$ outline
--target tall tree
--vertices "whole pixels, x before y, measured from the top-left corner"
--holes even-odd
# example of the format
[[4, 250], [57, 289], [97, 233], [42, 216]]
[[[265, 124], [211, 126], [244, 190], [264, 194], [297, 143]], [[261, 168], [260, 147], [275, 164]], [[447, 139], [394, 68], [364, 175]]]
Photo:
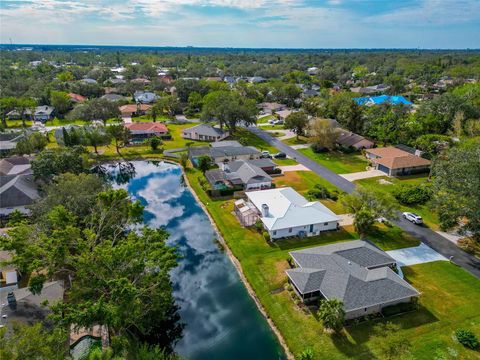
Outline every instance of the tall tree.
[[333, 122], [327, 119], [315, 119], [310, 127], [309, 132], [313, 140], [314, 146], [318, 149], [324, 149], [333, 150], [336, 145], [336, 141], [338, 138], [338, 132]]
[[294, 112], [287, 116], [287, 117], [284, 124], [285, 128], [291, 129], [296, 135], [297, 139], [298, 139], [300, 135], [304, 135], [304, 130], [307, 128], [308, 124], [308, 116], [302, 111], [298, 111], [300, 112]]
[[15, 152], [19, 155], [31, 154], [40, 152], [47, 146], [48, 142], [47, 136], [39, 132], [35, 132], [25, 136], [16, 144]]
[[94, 150], [97, 155], [98, 153], [98, 146], [101, 146], [110, 144], [111, 139], [105, 127], [94, 127], [84, 131], [84, 137], [86, 141], [86, 145], [88, 145], [94, 147]]
[[120, 154], [120, 146], [124, 146], [129, 142], [131, 134], [128, 128], [120, 124], [118, 125], [112, 125], [107, 127], [107, 132], [114, 140], [117, 154], [121, 155]]
[[80, 146], [77, 146], [72, 148], [67, 148], [65, 147], [53, 149], [46, 149], [39, 153], [31, 163], [33, 174], [36, 179], [41, 180], [48, 183], [57, 175], [68, 172], [76, 174], [89, 172], [89, 165], [86, 156], [86, 149]]
[[240, 94], [234, 91], [215, 91], [205, 96], [201, 119], [207, 122], [214, 120], [218, 121], [221, 128], [226, 126], [233, 132], [238, 124], [242, 123], [246, 125], [254, 124], [256, 121], [256, 115], [258, 111], [254, 100], [241, 97]]
[[345, 196], [341, 200], [342, 203], [348, 211], [354, 215], [354, 226], [356, 231], [362, 236], [371, 231], [376, 220], [381, 217], [388, 219], [395, 219], [395, 202], [391, 196], [360, 187], [356, 189], [353, 193]]
[[51, 91], [50, 94], [50, 104], [54, 107], [55, 107], [56, 112], [61, 116], [63, 116], [71, 107], [71, 102], [70, 98], [66, 92], [60, 91]]
[[7, 114], [8, 113], [16, 108], [17, 104], [17, 99], [14, 97], [7, 97], [3, 98], [0, 98], [0, 113], [2, 125], [3, 128], [7, 128], [7, 124], [6, 120]]
[[59, 327], [54, 328], [50, 331], [44, 328], [40, 322], [35, 323], [31, 325], [16, 323], [14, 322], [10, 331], [7, 335], [7, 327], [0, 328], [0, 359], [19, 360], [33, 359], [44, 360], [62, 360], [66, 358], [67, 353], [67, 349], [65, 345], [68, 337], [66, 331]]
[[26, 110], [30, 111], [30, 118], [33, 119], [33, 115], [35, 111], [35, 109], [37, 105], [36, 101], [30, 98], [19, 98], [16, 103], [16, 107], [20, 117], [22, 121], [22, 126], [26, 128], [25, 113], [28, 111]]
[[480, 141], [476, 140], [470, 140], [461, 146], [449, 149], [445, 154], [438, 157], [434, 164], [432, 172], [434, 176], [433, 185], [433, 191], [434, 197], [432, 201], [434, 207], [439, 216], [440, 223], [443, 229], [449, 229], [458, 226], [461, 220], [465, 218], [464, 225], [459, 229], [464, 233], [470, 231], [476, 241], [480, 243]]

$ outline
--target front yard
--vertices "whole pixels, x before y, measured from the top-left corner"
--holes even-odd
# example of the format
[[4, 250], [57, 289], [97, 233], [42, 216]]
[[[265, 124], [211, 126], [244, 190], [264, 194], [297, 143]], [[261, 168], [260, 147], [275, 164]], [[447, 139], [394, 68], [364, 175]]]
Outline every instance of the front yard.
[[356, 153], [352, 154], [348, 154], [343, 152], [338, 151], [334, 151], [321, 153], [315, 153], [310, 147], [305, 149], [300, 149], [299, 151], [306, 156], [317, 162], [321, 165], [325, 167], [338, 174], [345, 174], [349, 173], [365, 171], [368, 164], [368, 161], [360, 154]]
[[[216, 200], [209, 198], [198, 182], [201, 173], [194, 169], [187, 169], [186, 174], [191, 185], [213, 218], [229, 247], [240, 262], [244, 273], [269, 316], [280, 330], [292, 352], [296, 355], [307, 348], [313, 349], [315, 359], [371, 359], [376, 350], [370, 338], [375, 322], [371, 321], [363, 324], [349, 327], [339, 337], [326, 334], [316, 316], [307, 309], [296, 306], [287, 291], [282, 290], [287, 278], [283, 271], [288, 268], [287, 260], [289, 251], [359, 238], [350, 225], [339, 231], [328, 233], [313, 238], [282, 240], [268, 244], [259, 233], [251, 229], [241, 227], [233, 213], [233, 200]], [[459, 327], [471, 328], [475, 331], [480, 331], [480, 308], [476, 306], [480, 295], [480, 281], [459, 268], [447, 262], [430, 263], [403, 269], [407, 278], [421, 293], [420, 310], [388, 319], [401, 325], [403, 335], [412, 342], [414, 357], [420, 359], [430, 359], [435, 352], [448, 354], [448, 347], [453, 348], [464, 359], [472, 358], [473, 352], [464, 349], [452, 340], [452, 332]], [[418, 241], [403, 234], [399, 228], [389, 228], [381, 224], [369, 239], [386, 250], [418, 245]], [[308, 172], [299, 172], [294, 175], [275, 179], [277, 185], [283, 184], [293, 186], [302, 193], [318, 180]]]
[[[399, 178], [387, 177], [379, 177], [354, 181], [355, 183], [364, 187], [378, 192], [391, 193], [395, 187], [401, 184], [407, 184], [418, 185], [428, 180], [428, 176], [412, 176], [410, 177]], [[414, 212], [422, 217], [425, 224], [434, 230], [439, 230], [439, 222], [437, 214], [431, 210], [428, 205], [429, 204], [404, 206], [397, 202], [397, 208], [402, 211]], [[379, 181], [383, 182], [386, 181], [392, 184], [380, 183]]]

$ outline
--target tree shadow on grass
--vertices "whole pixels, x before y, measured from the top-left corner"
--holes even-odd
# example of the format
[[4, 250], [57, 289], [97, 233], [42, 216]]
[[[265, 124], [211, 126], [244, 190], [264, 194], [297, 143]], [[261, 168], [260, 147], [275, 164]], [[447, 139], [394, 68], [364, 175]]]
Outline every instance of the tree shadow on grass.
[[338, 242], [354, 240], [355, 239], [353, 235], [343, 229], [337, 230], [339, 231], [325, 233], [317, 236], [307, 237], [303, 238], [295, 237], [276, 240], [271, 243], [273, 247], [277, 247], [281, 250], [287, 250], [306, 247], [315, 246], [320, 246]]
[[365, 344], [361, 344], [353, 342], [346, 336], [343, 334], [332, 334], [331, 339], [334, 345], [337, 349], [339, 351], [346, 356], [351, 359], [363, 359], [367, 360], [376, 359], [375, 356]]
[[399, 326], [402, 330], [414, 328], [439, 321], [439, 319], [425, 307], [421, 305], [419, 305], [418, 309], [411, 312], [380, 318], [362, 323], [357, 325], [351, 325], [345, 328], [346, 330], [352, 338], [358, 344], [363, 344], [369, 341], [370, 337], [374, 335], [374, 331], [373, 329], [375, 325], [382, 323], [390, 322]]

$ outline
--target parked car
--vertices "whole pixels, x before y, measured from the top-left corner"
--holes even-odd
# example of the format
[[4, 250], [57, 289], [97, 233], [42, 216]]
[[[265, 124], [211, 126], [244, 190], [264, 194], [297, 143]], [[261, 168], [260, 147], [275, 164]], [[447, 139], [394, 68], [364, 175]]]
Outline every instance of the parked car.
[[259, 157], [264, 158], [272, 158], [272, 157], [269, 152], [270, 151], [262, 151], [261, 154], [261, 156]]
[[273, 157], [277, 159], [283, 159], [287, 157], [287, 155], [285, 153], [281, 152], [278, 153], [273, 156]]
[[268, 122], [269, 124], [274, 125], [276, 120], [277, 119], [269, 119]]
[[413, 223], [418, 225], [423, 224], [423, 222], [422, 217], [416, 214], [408, 212], [404, 212], [403, 215], [403, 217], [407, 220], [412, 222]]

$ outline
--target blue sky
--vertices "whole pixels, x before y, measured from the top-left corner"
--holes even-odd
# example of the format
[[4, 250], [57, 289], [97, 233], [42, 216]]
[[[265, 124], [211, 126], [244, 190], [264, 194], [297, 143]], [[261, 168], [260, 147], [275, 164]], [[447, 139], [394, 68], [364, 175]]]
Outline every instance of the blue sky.
[[129, 0], [20, 0], [14, 1], [0, 0], [0, 42], [10, 43], [51, 44], [140, 45], [163, 46], [271, 47], [303, 48], [480, 48], [480, 0]]

